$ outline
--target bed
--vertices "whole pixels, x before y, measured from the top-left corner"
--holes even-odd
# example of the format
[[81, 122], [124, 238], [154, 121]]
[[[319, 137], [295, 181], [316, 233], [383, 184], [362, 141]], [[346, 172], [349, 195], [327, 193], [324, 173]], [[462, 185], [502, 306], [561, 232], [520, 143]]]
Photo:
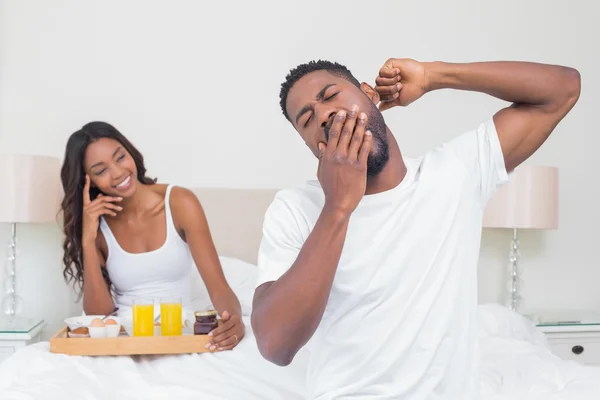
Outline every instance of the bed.
[[[271, 364], [260, 358], [250, 326], [251, 301], [256, 273], [256, 256], [261, 234], [263, 216], [275, 192], [271, 190], [222, 189], [195, 189], [205, 210], [226, 277], [242, 303], [243, 318], [247, 328], [246, 337], [234, 351], [212, 354], [199, 354], [171, 356], [109, 357], [73, 357], [49, 353], [49, 342], [43, 342], [21, 349], [0, 365], [0, 399], [30, 400], [59, 398], [112, 399], [194, 399], [287, 400], [304, 399], [305, 372], [309, 349], [303, 349], [289, 367], [283, 368]], [[479, 305], [481, 368], [481, 399], [600, 399], [600, 367], [592, 367], [561, 360], [552, 354], [543, 335], [525, 318], [496, 304]], [[198, 276], [195, 283], [194, 307], [203, 308], [210, 302]]]

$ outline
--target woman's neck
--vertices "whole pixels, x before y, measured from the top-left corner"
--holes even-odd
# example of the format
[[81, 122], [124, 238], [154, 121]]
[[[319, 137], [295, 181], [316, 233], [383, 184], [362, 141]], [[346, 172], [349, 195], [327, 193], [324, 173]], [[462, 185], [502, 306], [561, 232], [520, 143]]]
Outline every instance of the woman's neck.
[[149, 201], [152, 197], [153, 190], [149, 186], [137, 181], [136, 184], [136, 192], [130, 197], [122, 199], [121, 205], [124, 209], [117, 215], [130, 215], [128, 216], [139, 215], [145, 213], [150, 207]]

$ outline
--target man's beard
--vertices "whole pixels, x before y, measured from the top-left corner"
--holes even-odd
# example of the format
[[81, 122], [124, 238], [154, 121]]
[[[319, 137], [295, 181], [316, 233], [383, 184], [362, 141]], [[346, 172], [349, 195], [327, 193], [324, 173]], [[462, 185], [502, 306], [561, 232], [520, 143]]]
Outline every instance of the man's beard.
[[389, 147], [387, 137], [387, 128], [385, 122], [381, 113], [373, 103], [370, 103], [370, 108], [366, 113], [368, 116], [368, 123], [366, 127], [372, 134], [372, 140], [371, 153], [368, 158], [367, 163], [367, 176], [371, 177], [376, 176], [384, 169], [389, 159]]

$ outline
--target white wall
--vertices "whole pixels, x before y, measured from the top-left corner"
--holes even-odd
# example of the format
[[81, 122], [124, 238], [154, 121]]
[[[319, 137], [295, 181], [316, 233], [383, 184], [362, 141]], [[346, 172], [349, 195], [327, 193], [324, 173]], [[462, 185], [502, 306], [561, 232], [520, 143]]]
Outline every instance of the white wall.
[[[577, 106], [530, 162], [561, 167], [560, 229], [554, 232], [522, 234], [523, 260], [526, 265], [526, 305], [530, 308], [600, 308], [600, 266], [595, 251], [600, 241], [596, 228], [600, 223], [599, 135], [592, 119], [600, 108], [597, 48], [599, 7], [577, 2], [539, 0], [491, 2], [471, 1], [311, 1], [121, 1], [83, 2], [74, 0], [0, 1], [0, 151], [49, 154], [61, 157], [68, 135], [90, 120], [105, 120], [114, 124], [138, 146], [146, 158], [150, 173], [165, 181], [189, 186], [284, 187], [314, 176], [315, 160], [279, 112], [278, 87], [290, 67], [310, 59], [327, 58], [347, 64], [359, 79], [373, 82], [379, 68], [389, 56], [460, 62], [507, 59], [566, 64], [580, 69], [584, 86]], [[480, 94], [450, 91], [432, 93], [406, 109], [387, 111], [385, 116], [406, 155], [417, 155], [482, 121], [504, 104]], [[72, 312], [72, 303], [60, 276], [60, 234], [56, 228], [21, 228], [22, 268], [27, 278], [23, 291], [29, 313], [51, 318], [53, 330], [62, 316]], [[511, 232], [485, 231], [481, 258], [480, 301], [501, 301]], [[8, 232], [7, 225], [0, 230], [0, 242]]]

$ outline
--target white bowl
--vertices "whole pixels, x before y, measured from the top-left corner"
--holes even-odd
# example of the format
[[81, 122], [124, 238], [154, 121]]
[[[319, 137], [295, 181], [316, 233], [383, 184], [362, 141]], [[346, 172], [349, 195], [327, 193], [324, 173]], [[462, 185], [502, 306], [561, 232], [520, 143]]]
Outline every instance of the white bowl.
[[106, 327], [89, 327], [89, 334], [91, 338], [104, 338], [107, 336], [107, 332]]
[[121, 329], [121, 325], [106, 325], [105, 327], [106, 333], [106, 337], [118, 337]]
[[[89, 327], [92, 321], [97, 318], [101, 319], [105, 317], [104, 315], [85, 315], [83, 316], [76, 316], [68, 318], [64, 320], [65, 324], [69, 327], [70, 331], [80, 327]], [[120, 326], [121, 322], [120, 317], [115, 316], [111, 316], [106, 319], [114, 319]]]

